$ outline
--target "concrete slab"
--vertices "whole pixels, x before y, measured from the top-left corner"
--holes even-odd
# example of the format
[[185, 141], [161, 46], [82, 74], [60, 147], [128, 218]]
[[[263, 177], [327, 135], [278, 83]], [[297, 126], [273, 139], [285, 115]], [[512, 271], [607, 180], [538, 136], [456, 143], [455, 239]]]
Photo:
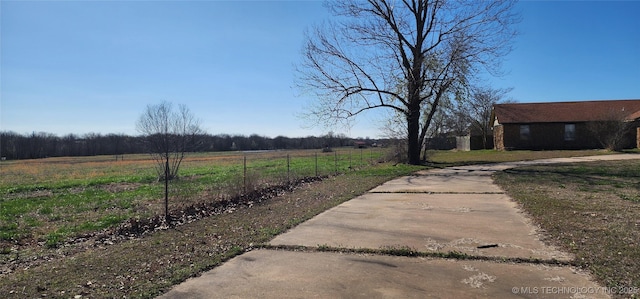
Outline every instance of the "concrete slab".
[[608, 298], [606, 291], [590, 281], [588, 276], [568, 267], [469, 261], [329, 253], [256, 250], [239, 256], [197, 278], [187, 280], [159, 298], [169, 299], [192, 298], [514, 298]]
[[[269, 244], [276, 245], [298, 245], [311, 246], [326, 245], [334, 247], [355, 248], [378, 248], [407, 246], [418, 251], [429, 252], [444, 252], [457, 251], [473, 255], [569, 260], [573, 256], [546, 245], [541, 241], [535, 227], [531, 223], [518, 209], [516, 204], [503, 194], [429, 194], [369, 193], [342, 204], [321, 214], [289, 231], [274, 238]], [[497, 245], [497, 247], [479, 249], [478, 246]]]
[[370, 192], [377, 193], [448, 193], [502, 193], [503, 191], [493, 183], [490, 175], [470, 174], [461, 175], [454, 172], [442, 172], [422, 172], [415, 175], [402, 177], [385, 183], [371, 190]]
[[[585, 156], [581, 157], [561, 158], [555, 158], [526, 161], [509, 162], [492, 164], [484, 165], [476, 165], [480, 167], [485, 167], [498, 171], [520, 166], [535, 165], [546, 164], [569, 163], [591, 162], [596, 161], [608, 161], [629, 160], [640, 159], [640, 154], [610, 154], [612, 155], [607, 155]], [[473, 165], [468, 167], [474, 167]]]
[[579, 161], [581, 160], [584, 161], [606, 161], [627, 160], [640, 159], [640, 154], [613, 154], [611, 155], [604, 155], [590, 156], [578, 157], [572, 158]]

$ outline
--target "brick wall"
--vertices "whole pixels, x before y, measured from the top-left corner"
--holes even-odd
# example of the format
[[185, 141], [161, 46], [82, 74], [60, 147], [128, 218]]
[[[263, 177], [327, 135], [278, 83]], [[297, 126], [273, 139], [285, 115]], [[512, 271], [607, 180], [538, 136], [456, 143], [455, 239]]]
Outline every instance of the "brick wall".
[[[565, 123], [535, 123], [529, 124], [530, 135], [528, 139], [521, 138], [520, 133], [520, 124], [506, 124], [502, 125], [502, 135], [499, 140], [494, 132], [494, 136], [496, 136], [496, 149], [500, 150], [509, 149], [523, 149], [542, 150], [565, 149], [590, 149], [603, 148], [586, 123], [575, 123], [575, 138], [572, 140], [566, 140], [564, 135]], [[630, 148], [635, 145], [640, 148], [640, 124], [636, 123], [633, 127], [634, 129], [625, 137], [624, 148]], [[501, 146], [497, 145], [500, 139]]]
[[501, 150], [499, 151], [505, 150], [504, 141], [504, 126], [502, 125], [497, 125], [499, 126], [494, 126], [493, 131], [494, 149], [497, 150]]

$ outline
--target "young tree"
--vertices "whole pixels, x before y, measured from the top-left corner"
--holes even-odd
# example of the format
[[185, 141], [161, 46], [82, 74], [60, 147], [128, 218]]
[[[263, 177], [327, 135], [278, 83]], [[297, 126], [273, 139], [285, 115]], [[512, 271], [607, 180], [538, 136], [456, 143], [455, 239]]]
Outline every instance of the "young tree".
[[172, 103], [167, 102], [163, 102], [156, 105], [148, 105], [145, 110], [136, 123], [136, 129], [144, 136], [149, 152], [156, 162], [156, 169], [160, 180], [163, 180], [165, 184], [165, 219], [169, 224], [170, 220], [168, 205], [168, 195], [169, 197], [168, 185], [170, 180], [177, 178], [180, 165], [186, 153], [194, 148], [198, 136], [202, 136], [202, 130], [199, 122], [185, 105], [180, 105], [177, 111], [173, 109]]
[[586, 124], [587, 129], [603, 148], [613, 151], [620, 151], [625, 145], [625, 137], [629, 132], [632, 122], [626, 118], [630, 115], [630, 111], [610, 109], [605, 111], [601, 111], [600, 119], [597, 121], [590, 122]]
[[[488, 1], [406, 0], [402, 1], [384, 0], [353, 1], [329, 2], [328, 7], [337, 17], [344, 17], [337, 22], [329, 22], [307, 34], [307, 40], [303, 51], [304, 59], [298, 73], [298, 85], [303, 89], [310, 89], [318, 98], [307, 115], [319, 125], [329, 125], [352, 118], [368, 110], [380, 108], [392, 109], [403, 116], [407, 135], [407, 157], [410, 164], [420, 164], [420, 153], [426, 134], [443, 96], [459, 83], [464, 84], [467, 75], [472, 74], [483, 67], [491, 73], [497, 73], [499, 63], [497, 59], [510, 51], [510, 42], [515, 33], [510, 26], [517, 21], [517, 16], [511, 12], [514, 2], [510, 0]], [[421, 116], [427, 106], [429, 110], [421, 123]]]
[[487, 150], [487, 139], [492, 129], [491, 116], [494, 104], [503, 103], [507, 103], [508, 101], [504, 99], [505, 95], [511, 91], [511, 88], [505, 89], [497, 89], [489, 87], [474, 87], [471, 91], [470, 98], [464, 109], [466, 114], [469, 115], [469, 119], [472, 127], [481, 133], [483, 140], [483, 148]]

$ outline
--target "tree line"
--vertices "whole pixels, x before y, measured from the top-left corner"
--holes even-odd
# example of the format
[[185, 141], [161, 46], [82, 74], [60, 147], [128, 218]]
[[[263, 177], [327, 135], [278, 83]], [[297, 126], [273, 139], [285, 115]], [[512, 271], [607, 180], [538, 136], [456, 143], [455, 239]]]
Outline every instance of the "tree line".
[[[148, 148], [145, 142], [145, 137], [139, 136], [131, 136], [123, 134], [110, 134], [90, 133], [82, 135], [70, 134], [61, 137], [51, 133], [41, 132], [35, 132], [28, 134], [21, 134], [11, 131], [1, 131], [0, 136], [0, 156], [7, 160], [24, 159], [34, 159], [50, 157], [76, 156], [116, 155], [148, 153]], [[312, 136], [292, 138], [283, 136], [272, 138], [253, 134], [249, 136], [221, 134], [216, 135], [202, 134], [198, 137], [198, 143], [189, 151], [198, 152], [225, 151], [269, 150], [286, 149], [319, 149], [327, 147], [341, 147], [354, 145], [354, 140], [342, 134], [334, 134], [330, 133], [320, 137]], [[367, 138], [362, 140], [369, 144], [376, 142], [380, 143], [380, 140], [372, 140]]]

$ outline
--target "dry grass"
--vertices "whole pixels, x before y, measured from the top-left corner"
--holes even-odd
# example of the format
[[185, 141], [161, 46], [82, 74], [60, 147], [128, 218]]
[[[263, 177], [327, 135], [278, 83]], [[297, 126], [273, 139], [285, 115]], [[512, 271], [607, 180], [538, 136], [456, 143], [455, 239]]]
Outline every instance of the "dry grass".
[[436, 166], [440, 167], [464, 164], [478, 164], [532, 160], [554, 158], [560, 158], [586, 156], [614, 154], [617, 152], [603, 150], [561, 150], [539, 151], [527, 151], [523, 150], [505, 151], [483, 150], [475, 150], [466, 152], [454, 151], [432, 151], [428, 153], [428, 158], [429, 162]]
[[[577, 263], [594, 274], [600, 282], [609, 287], [622, 288], [640, 288], [640, 180], [640, 161], [600, 162], [526, 167], [509, 170], [497, 175], [497, 183], [511, 195], [534, 219], [550, 237], [547, 241], [575, 254]], [[622, 297], [627, 297], [632, 294], [618, 294]]]
[[107, 178], [114, 180], [126, 181], [142, 177], [153, 177], [153, 161], [146, 155], [132, 155], [127, 157], [124, 161], [120, 160], [116, 161], [114, 157], [109, 156], [91, 157], [75, 157], [51, 158], [31, 160], [9, 161], [2, 162], [0, 169], [0, 190], [7, 191], [17, 187], [32, 188], [53, 188], [77, 185], [86, 185], [95, 180]]

